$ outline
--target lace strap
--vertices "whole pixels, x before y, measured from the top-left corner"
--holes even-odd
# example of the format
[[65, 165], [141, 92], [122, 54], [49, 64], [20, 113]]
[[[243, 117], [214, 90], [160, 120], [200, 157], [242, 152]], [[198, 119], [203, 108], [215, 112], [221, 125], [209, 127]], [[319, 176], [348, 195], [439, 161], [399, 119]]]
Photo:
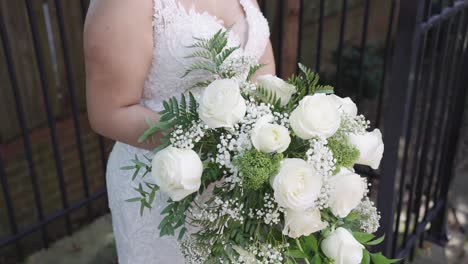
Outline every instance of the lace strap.
[[177, 10], [177, 5], [176, 0], [153, 0], [153, 27], [156, 33], [158, 33], [162, 31], [167, 23], [169, 22]]

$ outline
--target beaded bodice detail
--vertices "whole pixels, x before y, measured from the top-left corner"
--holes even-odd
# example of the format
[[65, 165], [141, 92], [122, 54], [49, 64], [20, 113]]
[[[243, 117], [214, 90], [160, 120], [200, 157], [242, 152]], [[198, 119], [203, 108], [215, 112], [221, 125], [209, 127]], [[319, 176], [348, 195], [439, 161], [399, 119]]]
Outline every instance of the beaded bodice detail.
[[[206, 12], [201, 13], [196, 11], [194, 6], [188, 9], [175, 0], [155, 0], [153, 21], [154, 39], [153, 61], [145, 85], [142, 100], [142, 104], [156, 111], [162, 110], [162, 101], [186, 91], [199, 79], [203, 79], [203, 73], [193, 74], [181, 78], [193, 61], [186, 57], [194, 51], [188, 47], [193, 44], [195, 38], [211, 38], [217, 31], [234, 25], [224, 25], [223, 21]], [[242, 46], [230, 57], [245, 56], [258, 60], [263, 54], [269, 38], [269, 30], [267, 21], [251, 0], [239, 0], [244, 10], [247, 27], [246, 38], [234, 30], [230, 31], [228, 37], [228, 46]]]

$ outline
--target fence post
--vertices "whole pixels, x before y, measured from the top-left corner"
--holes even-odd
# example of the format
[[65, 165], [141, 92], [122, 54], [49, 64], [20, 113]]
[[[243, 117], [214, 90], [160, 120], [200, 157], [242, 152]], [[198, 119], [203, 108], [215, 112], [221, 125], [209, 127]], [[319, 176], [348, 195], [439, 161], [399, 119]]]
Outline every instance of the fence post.
[[416, 75], [415, 69], [418, 56], [418, 51], [421, 41], [421, 37], [419, 25], [423, 21], [424, 1], [400, 1], [400, 8], [392, 62], [389, 68], [390, 73], [387, 82], [391, 92], [388, 96], [389, 100], [387, 105], [392, 111], [384, 111], [384, 133], [385, 151], [382, 163], [382, 171], [379, 185], [378, 206], [381, 213], [381, 227], [379, 231], [381, 234], [386, 233], [386, 239], [378, 248], [386, 255], [391, 257], [393, 236], [396, 181], [399, 167], [400, 166], [399, 153], [402, 136], [408, 124], [409, 111], [413, 93], [413, 86]]
[[301, 13], [304, 10], [301, 10], [302, 0], [295, 0], [291, 1], [285, 1], [282, 10], [280, 10], [281, 14], [283, 17], [281, 29], [281, 36], [280, 41], [282, 42], [281, 49], [281, 61], [279, 62], [281, 65], [280, 69], [278, 69], [278, 75], [286, 78], [290, 76], [296, 72], [300, 45], [301, 39]]

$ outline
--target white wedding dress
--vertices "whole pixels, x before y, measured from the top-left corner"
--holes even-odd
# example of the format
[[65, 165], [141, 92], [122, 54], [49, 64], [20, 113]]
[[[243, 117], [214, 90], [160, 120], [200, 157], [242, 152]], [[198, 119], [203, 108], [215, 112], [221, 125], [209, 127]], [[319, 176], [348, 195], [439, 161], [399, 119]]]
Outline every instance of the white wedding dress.
[[[163, 194], [158, 192], [151, 211], [145, 209], [144, 216], [139, 216], [139, 203], [131, 203], [124, 201], [140, 195], [133, 189], [142, 180], [139, 176], [135, 181], [131, 181], [131, 172], [119, 170], [123, 166], [130, 165], [130, 160], [136, 155], [140, 156], [145, 155], [152, 157], [151, 153], [122, 143], [117, 141], [110, 155], [107, 168], [107, 184], [109, 203], [120, 264], [185, 263], [174, 237], [159, 237], [158, 225], [162, 219], [160, 213], [165, 207], [168, 198]], [[192, 51], [186, 47], [193, 43], [193, 37], [209, 38], [220, 29], [227, 28], [220, 20], [210, 14], [197, 12], [194, 5], [190, 8], [186, 8], [175, 0], [154, 0], [154, 16], [153, 20], [154, 36], [154, 47], [152, 65], [145, 83], [141, 104], [155, 111], [160, 111], [162, 107], [162, 101], [183, 92], [192, 85], [198, 76], [181, 78], [190, 64], [189, 60], [184, 58]], [[243, 47], [234, 56], [246, 55], [257, 60], [262, 56], [269, 39], [269, 31], [267, 22], [252, 0], [239, 0], [244, 12], [238, 18], [230, 31], [227, 45]], [[143, 180], [151, 182], [150, 175]]]

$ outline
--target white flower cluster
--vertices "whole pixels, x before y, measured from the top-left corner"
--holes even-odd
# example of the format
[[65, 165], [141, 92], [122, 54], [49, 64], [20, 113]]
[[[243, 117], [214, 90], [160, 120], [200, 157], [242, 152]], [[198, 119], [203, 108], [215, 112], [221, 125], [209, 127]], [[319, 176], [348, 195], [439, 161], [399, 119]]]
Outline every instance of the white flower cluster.
[[257, 90], [257, 84], [255, 83], [245, 81], [240, 83], [240, 88], [242, 93], [247, 95], [252, 94]]
[[237, 139], [235, 138], [230, 134], [222, 134], [219, 139], [219, 143], [217, 146], [218, 152], [214, 161], [218, 164], [219, 164], [220, 168], [224, 167], [228, 169], [232, 174], [235, 167], [231, 162], [232, 158], [231, 153], [235, 151], [237, 152], [240, 147], [238, 144]]
[[[238, 154], [246, 151], [252, 149], [252, 144], [250, 134], [254, 124], [255, 124], [258, 119], [264, 116], [272, 114], [271, 107], [270, 105], [262, 103], [258, 104], [252, 97], [247, 105], [246, 117], [239, 123], [234, 125], [233, 129], [229, 129], [229, 133], [222, 134], [219, 139], [219, 143], [217, 146], [217, 154], [213, 161], [218, 164], [220, 168], [224, 168], [227, 170], [223, 173], [227, 174], [226, 182], [237, 184], [241, 182], [238, 174], [238, 170], [232, 162], [237, 156]], [[284, 115], [276, 115], [279, 117], [284, 117]]]
[[195, 146], [193, 145], [198, 142], [204, 137], [207, 126], [200, 122], [193, 121], [192, 124], [188, 130], [183, 129], [182, 126], [178, 126], [171, 134], [170, 141], [173, 147], [181, 149], [191, 149]]
[[[244, 215], [243, 207], [245, 206], [236, 198], [223, 201], [219, 197], [215, 197], [212, 204], [208, 205], [205, 203], [201, 209], [200, 207], [198, 212], [192, 212], [192, 215], [195, 220], [202, 221], [208, 221], [213, 223], [220, 219], [221, 217], [228, 216], [228, 221], [225, 223], [223, 223], [224, 227], [228, 225], [229, 221], [237, 221], [242, 224], [244, 221], [243, 213]], [[211, 228], [214, 230], [218, 229], [220, 226], [215, 225]], [[222, 229], [219, 231], [222, 232]]]
[[235, 263], [244, 264], [256, 263], [259, 264], [282, 264], [284, 259], [283, 256], [285, 249], [290, 245], [282, 245], [274, 246], [268, 243], [256, 243], [251, 245], [245, 250], [239, 250], [239, 257]]
[[325, 179], [331, 176], [336, 168], [335, 165], [337, 160], [333, 156], [333, 154], [327, 146], [327, 140], [323, 138], [314, 138], [310, 140], [310, 149], [306, 152], [307, 162], [313, 166], [319, 174], [323, 176]]
[[366, 198], [362, 200], [360, 204], [353, 211], [356, 213], [360, 216], [360, 222], [361, 226], [360, 227], [362, 232], [371, 233], [373, 233], [377, 231], [380, 225], [379, 224], [380, 218], [381, 218], [380, 214], [372, 201], [367, 197]]
[[196, 242], [194, 238], [190, 236], [185, 237], [181, 242], [178, 242], [179, 248], [181, 253], [184, 257], [185, 261], [185, 263], [190, 264], [201, 264], [205, 263], [206, 259], [206, 257], [210, 255], [210, 250], [208, 246], [200, 245], [200, 244]]
[[323, 183], [319, 196], [315, 202], [315, 207], [321, 210], [328, 208], [330, 206], [329, 204], [330, 194], [331, 194], [333, 190], [332, 186], [328, 183], [328, 179], [324, 178]]
[[247, 56], [239, 56], [235, 57], [229, 58], [220, 66], [219, 70], [221, 74], [222, 75], [226, 76], [233, 75], [238, 78], [241, 79], [245, 79], [247, 76], [251, 67], [252, 66], [256, 64], [256, 60], [251, 57]]
[[240, 130], [247, 129], [250, 125], [250, 129], [253, 124], [260, 118], [267, 115], [272, 115], [272, 105], [268, 104], [262, 102], [260, 103], [256, 101], [253, 97], [249, 97], [249, 99], [247, 103], [247, 109], [246, 116], [243, 122], [240, 123]]
[[267, 225], [271, 225], [278, 224], [280, 221], [280, 214], [283, 210], [282, 208], [278, 206], [274, 198], [274, 197], [267, 193], [266, 193], [264, 197], [264, 203], [263, 208], [254, 210], [255, 209], [249, 208], [249, 217], [253, 219], [262, 219], [265, 224]]
[[345, 113], [342, 113], [342, 117], [341, 121], [340, 130], [347, 133], [362, 134], [364, 134], [369, 127], [370, 125], [370, 121], [366, 119], [363, 115], [352, 116]]
[[275, 123], [285, 127], [289, 129], [290, 128], [289, 119], [289, 115], [288, 113], [274, 112], [273, 111], [274, 121]]
[[214, 201], [214, 203], [219, 209], [218, 216], [220, 217], [225, 216], [229, 216], [230, 220], [238, 221], [243, 224], [244, 220], [243, 213], [243, 209], [244, 205], [236, 198], [223, 201], [218, 197], [216, 197]]

